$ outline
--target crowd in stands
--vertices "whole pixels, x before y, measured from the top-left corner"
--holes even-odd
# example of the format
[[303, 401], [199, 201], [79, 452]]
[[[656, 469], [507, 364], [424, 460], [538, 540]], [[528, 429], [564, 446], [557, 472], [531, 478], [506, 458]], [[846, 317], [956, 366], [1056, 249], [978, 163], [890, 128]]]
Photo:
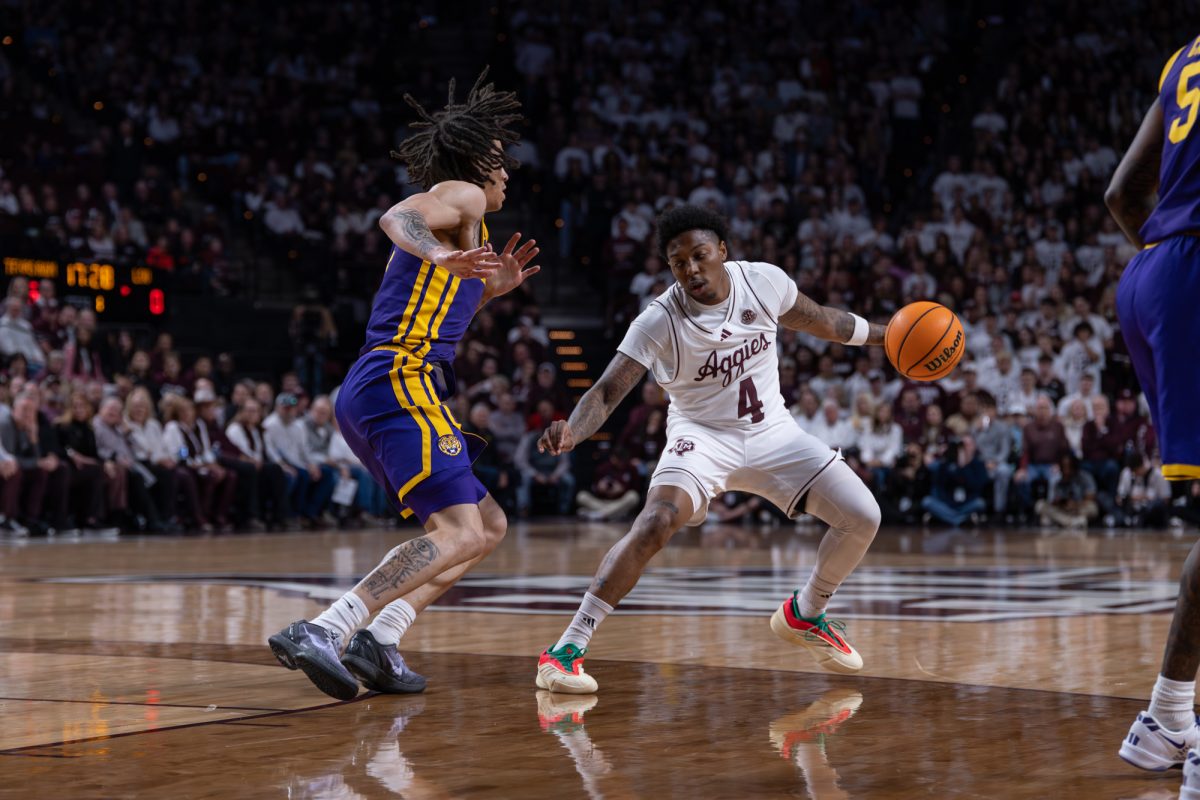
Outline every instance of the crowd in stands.
[[[814, 299], [882, 321], [910, 300], [937, 299], [960, 313], [969, 352], [953, 376], [928, 385], [900, 382], [879, 348], [859, 350], [781, 331], [781, 381], [786, 401], [804, 426], [839, 448], [878, 495], [889, 520], [962, 524], [980, 516], [1054, 524], [1159, 524], [1193, 515], [1194, 493], [1159, 480], [1157, 449], [1115, 317], [1115, 286], [1133, 252], [1102, 206], [1103, 187], [1154, 96], [1161, 66], [1178, 47], [1179, 1], [1134, 15], [1121, 0], [1103, 0], [1067, 27], [1059, 3], [1019, 5], [979, 18], [950, 4], [885, 5], [856, 0], [804, 14], [794, 0], [703, 4], [680, 25], [664, 1], [620, 7], [516, 0], [478, 24], [496, 25], [492, 77], [520, 95], [528, 117], [508, 205], [544, 222], [538, 239], [556, 238], [557, 269], [605, 299], [604, 323], [613, 336], [672, 280], [653, 247], [653, 217], [676, 202], [712, 206], [730, 218], [730, 257], [779, 264]], [[401, 94], [439, 105], [446, 80], [430, 67], [428, 31], [456, 23], [395, 4], [282, 4], [124, 6], [98, 16], [76, 2], [22, 5], [19, 36], [0, 50], [0, 248], [15, 255], [140, 260], [201, 293], [238, 293], [254, 282], [259, 257], [286, 266], [322, 296], [366, 300], [377, 285], [388, 247], [376, 218], [411, 187], [387, 155], [413, 117]], [[99, 329], [93, 314], [62, 305], [44, 281], [36, 303], [13, 280], [0, 323], [0, 353], [5, 359], [1, 420], [6, 518], [29, 525], [223, 526], [321, 520], [331, 509], [383, 515], [385, 499], [348, 456], [320, 392], [333, 388], [322, 365], [339, 336], [327, 312], [301, 306], [293, 320], [294, 370], [278, 385], [240, 383], [229, 354], [184, 360], [165, 342]], [[542, 427], [571, 409], [538, 308], [528, 297], [505, 297], [481, 311], [459, 353], [454, 414], [467, 430], [491, 442], [475, 467], [489, 488], [516, 515], [575, 511], [600, 520], [633, 512], [665, 439], [665, 398], [648, 383], [592, 469], [532, 447]], [[714, 518], [730, 520], [771, 512], [742, 497], [714, 504]], [[411, 38], [413, 47], [391, 48], [381, 29]]]
[[160, 333], [154, 342], [139, 342], [129, 330], [98, 332], [95, 312], [56, 303], [46, 281], [37, 302], [30, 302], [28, 280], [15, 277], [8, 286], [0, 328], [0, 353], [6, 366], [0, 374], [0, 528], [20, 535], [115, 528], [129, 532], [256, 530], [380, 523], [393, 515], [384, 492], [359, 463], [340, 434], [329, 395], [310, 395], [295, 372], [284, 373], [280, 385], [239, 377], [231, 354], [200, 355], [185, 366], [169, 333]]

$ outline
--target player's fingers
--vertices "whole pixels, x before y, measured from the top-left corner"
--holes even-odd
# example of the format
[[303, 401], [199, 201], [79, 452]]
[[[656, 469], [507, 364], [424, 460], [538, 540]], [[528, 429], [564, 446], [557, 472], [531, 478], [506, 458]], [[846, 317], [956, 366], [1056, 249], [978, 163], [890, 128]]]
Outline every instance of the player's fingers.
[[479, 256], [490, 252], [490, 245], [485, 245], [480, 247], [465, 251], [456, 251], [459, 257], [470, 258], [475, 258]]
[[504, 255], [512, 254], [521, 237], [521, 233], [517, 232], [511, 236], [503, 251]]
[[535, 248], [523, 255], [518, 255], [517, 259], [519, 267], [523, 267], [535, 258], [540, 252], [540, 248]]
[[541, 267], [536, 265], [525, 269], [521, 272], [521, 276], [522, 280], [524, 280], [531, 276], [540, 272]]
[[516, 250], [515, 255], [518, 258], [522, 258], [532, 249], [536, 246], [536, 240], [531, 239], [524, 244], [520, 248]]

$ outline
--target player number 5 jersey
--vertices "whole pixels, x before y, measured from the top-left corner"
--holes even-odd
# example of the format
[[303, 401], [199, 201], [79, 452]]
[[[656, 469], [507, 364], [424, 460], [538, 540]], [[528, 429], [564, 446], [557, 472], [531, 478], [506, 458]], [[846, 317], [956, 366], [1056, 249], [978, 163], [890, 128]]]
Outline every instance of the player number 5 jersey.
[[670, 396], [669, 419], [683, 418], [712, 425], [744, 429], [787, 412], [779, 387], [779, 369], [776, 340], [779, 317], [793, 306], [798, 291], [792, 279], [778, 267], [766, 263], [737, 261], [724, 264], [730, 280], [730, 294], [724, 302], [709, 307], [692, 300], [677, 282], [658, 297], [633, 321], [618, 351], [645, 366]]

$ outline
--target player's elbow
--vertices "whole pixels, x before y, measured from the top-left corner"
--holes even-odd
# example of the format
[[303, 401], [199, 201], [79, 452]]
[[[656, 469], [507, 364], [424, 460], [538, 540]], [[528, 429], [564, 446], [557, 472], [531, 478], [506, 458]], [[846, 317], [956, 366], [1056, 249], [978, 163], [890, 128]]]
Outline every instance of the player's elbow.
[[1119, 219], [1127, 210], [1130, 206], [1131, 202], [1129, 187], [1115, 177], [1106, 188], [1104, 195], [1104, 203], [1114, 217]]

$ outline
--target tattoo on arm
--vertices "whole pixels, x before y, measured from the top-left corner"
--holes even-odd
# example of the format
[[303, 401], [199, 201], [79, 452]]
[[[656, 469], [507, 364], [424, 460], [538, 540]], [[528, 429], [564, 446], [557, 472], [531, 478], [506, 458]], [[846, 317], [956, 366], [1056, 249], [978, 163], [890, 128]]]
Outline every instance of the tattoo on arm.
[[404, 543], [395, 548], [386, 560], [364, 579], [363, 584], [367, 592], [376, 600], [396, 591], [403, 583], [431, 564], [441, 554], [435, 543], [426, 536], [422, 536]]
[[621, 401], [646, 373], [646, 368], [627, 356], [618, 353], [599, 380], [583, 397], [567, 420], [576, 444], [585, 441], [595, 433]]
[[[820, 305], [802, 293], [798, 293], [797, 298], [792, 308], [780, 317], [779, 322], [783, 327], [806, 332], [825, 340], [841, 343], [849, 341], [854, 334], [855, 324], [853, 316], [848, 312], [834, 308]], [[883, 326], [870, 323], [866, 345], [883, 344]]]
[[433, 234], [421, 213], [413, 208], [398, 208], [389, 214], [396, 224], [385, 229], [398, 246], [415, 254], [426, 260], [430, 260], [430, 255], [442, 245]]

